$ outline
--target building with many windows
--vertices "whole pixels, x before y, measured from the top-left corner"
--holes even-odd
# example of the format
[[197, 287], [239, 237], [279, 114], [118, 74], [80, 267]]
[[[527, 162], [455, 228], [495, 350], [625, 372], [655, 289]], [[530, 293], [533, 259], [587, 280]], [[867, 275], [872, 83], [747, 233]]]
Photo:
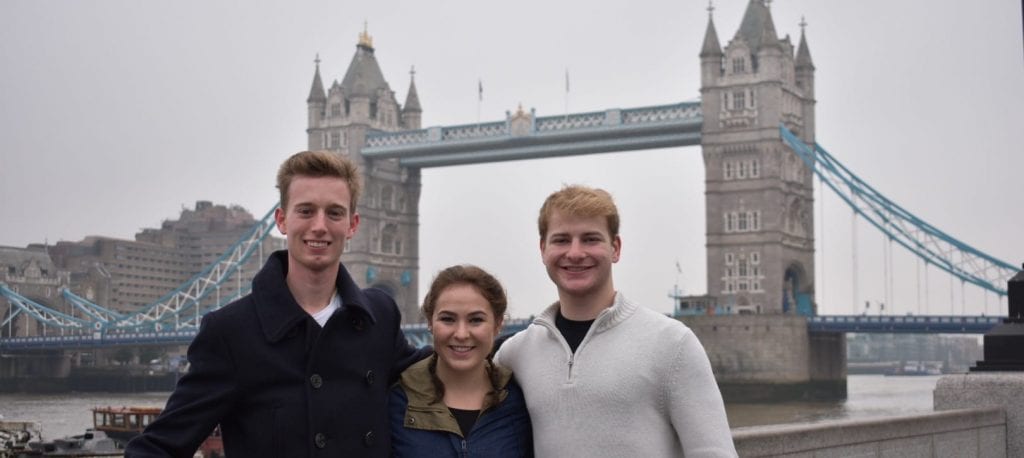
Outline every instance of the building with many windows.
[[[215, 261], [229, 248], [249, 231], [256, 222], [249, 212], [238, 206], [215, 205], [208, 201], [198, 201], [193, 209], [183, 209], [178, 219], [164, 221], [159, 228], [147, 228], [137, 233], [134, 241], [98, 236], [90, 236], [78, 242], [59, 242], [48, 249], [55, 265], [69, 272], [72, 292], [102, 306], [121, 312], [133, 312], [157, 301], [183, 284]], [[240, 289], [248, 289], [252, 278], [261, 266], [269, 253], [285, 246], [283, 239], [268, 237], [263, 243], [262, 256], [252, 256], [240, 269], [208, 302], [213, 303], [237, 295]]]

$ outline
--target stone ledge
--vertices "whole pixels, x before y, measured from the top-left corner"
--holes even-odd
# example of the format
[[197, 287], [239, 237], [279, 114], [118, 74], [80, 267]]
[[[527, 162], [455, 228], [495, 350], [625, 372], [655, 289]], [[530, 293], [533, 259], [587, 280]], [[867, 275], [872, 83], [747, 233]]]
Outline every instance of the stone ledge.
[[991, 407], [945, 411], [913, 415], [879, 418], [829, 421], [812, 424], [790, 424], [737, 428], [733, 430], [733, 437], [739, 456], [775, 456], [804, 453], [814, 456], [832, 449], [862, 448], [871, 444], [880, 445], [894, 441], [911, 438], [947, 437], [961, 433], [975, 433], [985, 430], [1000, 429], [1005, 430], [1006, 415], [1003, 409]]

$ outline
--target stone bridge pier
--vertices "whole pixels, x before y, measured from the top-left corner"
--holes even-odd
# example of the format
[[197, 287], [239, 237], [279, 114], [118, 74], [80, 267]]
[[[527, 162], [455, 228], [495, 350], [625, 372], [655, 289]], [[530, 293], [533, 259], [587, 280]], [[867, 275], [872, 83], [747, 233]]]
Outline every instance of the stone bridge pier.
[[72, 359], [71, 355], [61, 350], [39, 350], [30, 352], [7, 353], [0, 352], [0, 379], [28, 378], [32, 377], [55, 378], [65, 378], [70, 375], [72, 364]]

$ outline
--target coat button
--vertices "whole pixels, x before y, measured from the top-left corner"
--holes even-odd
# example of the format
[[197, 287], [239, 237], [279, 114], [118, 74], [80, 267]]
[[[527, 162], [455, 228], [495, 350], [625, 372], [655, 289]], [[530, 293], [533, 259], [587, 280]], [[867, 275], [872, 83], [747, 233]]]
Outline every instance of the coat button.
[[364, 324], [362, 319], [358, 318], [352, 318], [351, 323], [355, 330], [358, 331], [362, 331], [364, 328]]
[[322, 449], [326, 447], [326, 443], [327, 441], [326, 436], [322, 433], [317, 433], [314, 437], [314, 442], [316, 447]]
[[373, 385], [373, 384], [375, 380], [375, 376], [374, 371], [370, 370], [366, 373], [365, 377], [366, 383], [369, 385]]
[[365, 446], [369, 447], [373, 445], [375, 440], [375, 436], [373, 431], [368, 431], [364, 436], [363, 441]]
[[313, 388], [318, 389], [322, 387], [323, 381], [322, 377], [318, 374], [313, 374], [310, 378], [310, 382]]

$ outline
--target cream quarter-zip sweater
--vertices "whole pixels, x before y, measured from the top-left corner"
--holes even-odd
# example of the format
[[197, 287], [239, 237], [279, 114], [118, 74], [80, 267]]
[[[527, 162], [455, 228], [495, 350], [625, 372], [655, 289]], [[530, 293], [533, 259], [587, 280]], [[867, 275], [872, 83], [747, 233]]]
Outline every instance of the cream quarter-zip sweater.
[[616, 293], [613, 306], [601, 312], [574, 354], [554, 324], [559, 303], [552, 304], [526, 329], [504, 342], [495, 358], [496, 362], [512, 369], [524, 391], [533, 426], [536, 457], [737, 457], [720, 393], [704, 349], [692, 331], [680, 322], [626, 300], [621, 293]]

